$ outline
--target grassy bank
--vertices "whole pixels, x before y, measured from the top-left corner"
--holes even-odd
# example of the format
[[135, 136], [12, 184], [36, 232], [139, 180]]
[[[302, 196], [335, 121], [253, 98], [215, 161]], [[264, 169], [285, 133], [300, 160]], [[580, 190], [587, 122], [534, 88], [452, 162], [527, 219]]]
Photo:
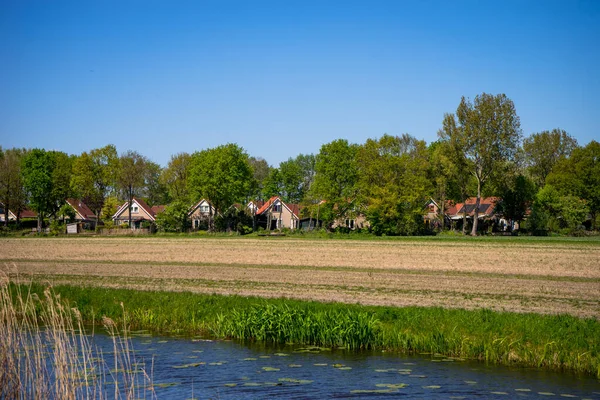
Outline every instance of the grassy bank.
[[[208, 334], [221, 338], [231, 338], [283, 343], [296, 343], [353, 348], [385, 349], [409, 353], [430, 353], [508, 365], [517, 365], [578, 372], [600, 377], [600, 322], [595, 319], [581, 319], [565, 315], [547, 316], [532, 314], [502, 313], [486, 310], [472, 311], [414, 307], [398, 308], [310, 302], [279, 299], [269, 300], [249, 297], [206, 295], [166, 292], [144, 292], [121, 289], [85, 288], [74, 286], [55, 286], [54, 291], [79, 310], [85, 321], [98, 323], [105, 316], [121, 322], [123, 317], [122, 302], [126, 313], [126, 323], [133, 329], [148, 329], [158, 333], [190, 335]], [[30, 288], [34, 293], [43, 294], [44, 287], [34, 283]]]

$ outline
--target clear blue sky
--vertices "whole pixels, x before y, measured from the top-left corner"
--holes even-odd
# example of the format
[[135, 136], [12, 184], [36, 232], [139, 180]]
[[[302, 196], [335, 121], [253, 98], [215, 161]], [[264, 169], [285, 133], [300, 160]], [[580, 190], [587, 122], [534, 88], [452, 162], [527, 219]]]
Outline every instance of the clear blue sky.
[[576, 137], [581, 145], [600, 138], [600, 0], [530, 1], [357, 1], [230, 1], [224, 0], [198, 1], [60, 1], [0, 0], [0, 146], [5, 147], [40, 147], [75, 154], [112, 143], [120, 153], [132, 148], [164, 166], [177, 152], [191, 152], [231, 142], [239, 143], [251, 156], [263, 157], [273, 165], [302, 153], [318, 153], [320, 145], [342, 137], [357, 144], [386, 133], [397, 135], [408, 133], [429, 143], [435, 140], [445, 112], [454, 112], [462, 95], [472, 98], [481, 93], [504, 93], [515, 102], [524, 135], [560, 127]]

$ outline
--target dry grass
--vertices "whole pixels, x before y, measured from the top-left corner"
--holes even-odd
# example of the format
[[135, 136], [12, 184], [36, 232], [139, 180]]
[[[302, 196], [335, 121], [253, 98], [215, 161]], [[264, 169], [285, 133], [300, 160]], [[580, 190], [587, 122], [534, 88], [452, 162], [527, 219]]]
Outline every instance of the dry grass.
[[416, 305], [472, 308], [487, 307], [499, 310], [546, 313], [563, 313], [600, 318], [600, 246], [572, 244], [477, 242], [460, 241], [444, 242], [420, 241], [315, 241], [291, 239], [246, 239], [84, 238], [63, 238], [59, 239], [0, 239], [0, 262], [14, 263], [20, 272], [56, 282], [146, 289], [187, 290], [197, 292], [284, 297], [383, 305]]
[[[133, 371], [136, 360], [128, 338], [119, 336], [119, 331], [111, 318], [105, 318], [103, 322], [113, 341], [112, 365], [108, 367], [101, 351], [93, 346], [82, 325], [81, 315], [77, 309], [71, 308], [48, 288], [44, 292], [43, 299], [16, 286], [9, 286], [9, 277], [0, 273], [0, 351], [0, 399], [103, 399], [107, 398], [122, 399], [155, 398], [150, 377], [146, 373], [138, 374]], [[107, 383], [112, 385], [114, 394], [107, 390]]]

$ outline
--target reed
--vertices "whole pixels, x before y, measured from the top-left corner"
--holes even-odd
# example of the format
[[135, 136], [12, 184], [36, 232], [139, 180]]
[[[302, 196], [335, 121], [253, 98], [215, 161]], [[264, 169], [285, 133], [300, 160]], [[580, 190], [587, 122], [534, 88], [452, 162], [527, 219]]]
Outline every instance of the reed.
[[[155, 398], [149, 374], [134, 372], [135, 358], [127, 336], [121, 336], [114, 321], [106, 317], [103, 322], [113, 338], [115, 370], [111, 370], [101, 351], [94, 347], [84, 328], [84, 319], [78, 308], [73, 308], [50, 288], [41, 288], [37, 285], [38, 292], [32, 292], [30, 286], [11, 284], [5, 275], [0, 275], [0, 398], [5, 399], [124, 399]], [[114, 386], [114, 394], [107, 391], [108, 384]]]
[[[210, 335], [220, 338], [230, 338], [281, 343], [292, 343], [355, 349], [378, 349], [410, 353], [440, 354], [451, 357], [480, 360], [484, 362], [577, 372], [600, 377], [600, 322], [594, 318], [583, 319], [565, 315], [547, 315], [495, 312], [487, 309], [475, 310], [453, 310], [438, 308], [408, 307], [402, 308], [365, 306], [334, 303], [305, 302], [287, 299], [264, 299], [248, 297], [207, 295], [167, 292], [145, 292], [133, 290], [70, 286], [56, 286], [54, 290], [77, 306], [86, 321], [98, 321], [104, 314], [122, 323], [122, 301], [129, 312], [127, 325], [134, 329], [148, 329], [157, 333], [185, 335]], [[42, 286], [31, 285], [32, 292], [44, 291]]]

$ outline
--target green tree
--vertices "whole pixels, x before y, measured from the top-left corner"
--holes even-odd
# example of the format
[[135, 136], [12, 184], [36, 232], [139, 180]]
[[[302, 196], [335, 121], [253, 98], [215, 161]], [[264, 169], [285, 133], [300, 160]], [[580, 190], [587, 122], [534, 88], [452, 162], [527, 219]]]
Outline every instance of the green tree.
[[167, 185], [162, 181], [161, 177], [163, 170], [161, 166], [153, 162], [148, 160], [146, 164], [145, 179], [145, 183], [143, 193], [142, 195], [146, 201], [150, 206], [159, 205], [164, 205], [170, 203], [171, 199]]
[[[500, 165], [513, 160], [517, 152], [521, 135], [520, 122], [515, 110], [514, 103], [503, 94], [493, 95], [484, 93], [477, 96], [473, 103], [463, 97], [457, 109], [456, 116], [446, 114], [444, 122], [444, 128], [440, 131], [441, 139], [453, 143], [457, 153], [456, 163], [465, 163], [466, 170], [475, 177], [477, 184], [477, 194], [473, 220], [472, 235], [477, 235], [478, 215], [478, 209], [480, 202], [483, 188], [496, 168]], [[446, 125], [450, 125], [451, 129], [446, 129]]]
[[173, 156], [172, 156], [166, 168], [162, 172], [160, 179], [162, 184], [166, 186], [170, 197], [175, 201], [180, 201], [185, 203], [189, 203], [188, 182], [191, 159], [191, 155], [187, 153], [179, 153]]
[[122, 154], [119, 160], [119, 172], [117, 181], [127, 200], [128, 204], [128, 219], [129, 227], [133, 226], [132, 225], [131, 208], [133, 197], [139, 194], [143, 190], [146, 183], [147, 169], [148, 159], [135, 151], [130, 150]]
[[188, 211], [190, 205], [183, 201], [175, 201], [164, 208], [164, 212], [159, 213], [156, 217], [156, 226], [159, 231], [168, 232], [185, 232], [189, 226]]
[[249, 157], [248, 160], [253, 172], [253, 181], [255, 184], [252, 190], [253, 191], [252, 196], [254, 198], [260, 197], [263, 193], [265, 180], [268, 178], [271, 172], [272, 168], [268, 165], [267, 161], [260, 157]]
[[535, 182], [540, 188], [544, 186], [546, 179], [558, 161], [569, 157], [574, 149], [578, 148], [576, 139], [570, 136], [566, 131], [559, 129], [554, 129], [551, 131], [544, 131], [539, 133], [535, 133], [523, 140], [523, 149], [528, 170]]
[[358, 150], [357, 159], [359, 167], [359, 180], [358, 184], [363, 201], [367, 205], [367, 215], [373, 230], [376, 234], [397, 235], [407, 235], [419, 233], [423, 228], [423, 205], [431, 188], [427, 175], [429, 166], [426, 143], [406, 134], [400, 137], [386, 134], [378, 140], [370, 139]]
[[561, 159], [557, 162], [556, 166], [546, 179], [547, 183], [552, 185], [563, 195], [567, 195], [576, 196], [582, 199], [586, 200], [592, 219], [592, 228], [597, 229], [597, 221], [600, 210], [600, 143], [592, 140], [588, 145], [574, 149], [570, 157]]
[[344, 139], [338, 139], [322, 146], [319, 153], [316, 157], [314, 182], [311, 188], [311, 198], [326, 201], [320, 205], [320, 217], [330, 225], [336, 220], [342, 219], [351, 211], [357, 207], [358, 187], [358, 168], [356, 160], [356, 156], [359, 146], [355, 144], [350, 144]]
[[503, 185], [500, 192], [500, 199], [496, 206], [496, 211], [503, 215], [506, 219], [521, 225], [521, 221], [525, 218], [528, 209], [531, 205], [535, 197], [535, 185], [532, 180], [521, 174], [514, 176]]
[[26, 202], [26, 194], [23, 186], [23, 182], [21, 174], [21, 159], [26, 151], [19, 149], [11, 149], [3, 150], [0, 146], [0, 200], [3, 204], [4, 210], [4, 224], [8, 227], [9, 215], [9, 209], [14, 211], [17, 218], [21, 211], [25, 208]]
[[108, 145], [106, 146], [83, 153], [73, 161], [71, 184], [75, 196], [81, 198], [86, 205], [95, 213], [98, 221], [107, 196], [115, 189], [119, 165], [119, 160], [115, 145]]
[[[217, 212], [223, 212], [236, 201], [243, 201], [250, 193], [253, 186], [253, 171], [249, 163], [247, 153], [236, 144], [229, 144], [193, 153], [190, 168], [190, 176], [188, 182], [188, 190], [194, 201], [198, 201], [204, 198], [210, 201]], [[209, 219], [209, 230], [214, 232], [214, 220], [211, 208]]]

